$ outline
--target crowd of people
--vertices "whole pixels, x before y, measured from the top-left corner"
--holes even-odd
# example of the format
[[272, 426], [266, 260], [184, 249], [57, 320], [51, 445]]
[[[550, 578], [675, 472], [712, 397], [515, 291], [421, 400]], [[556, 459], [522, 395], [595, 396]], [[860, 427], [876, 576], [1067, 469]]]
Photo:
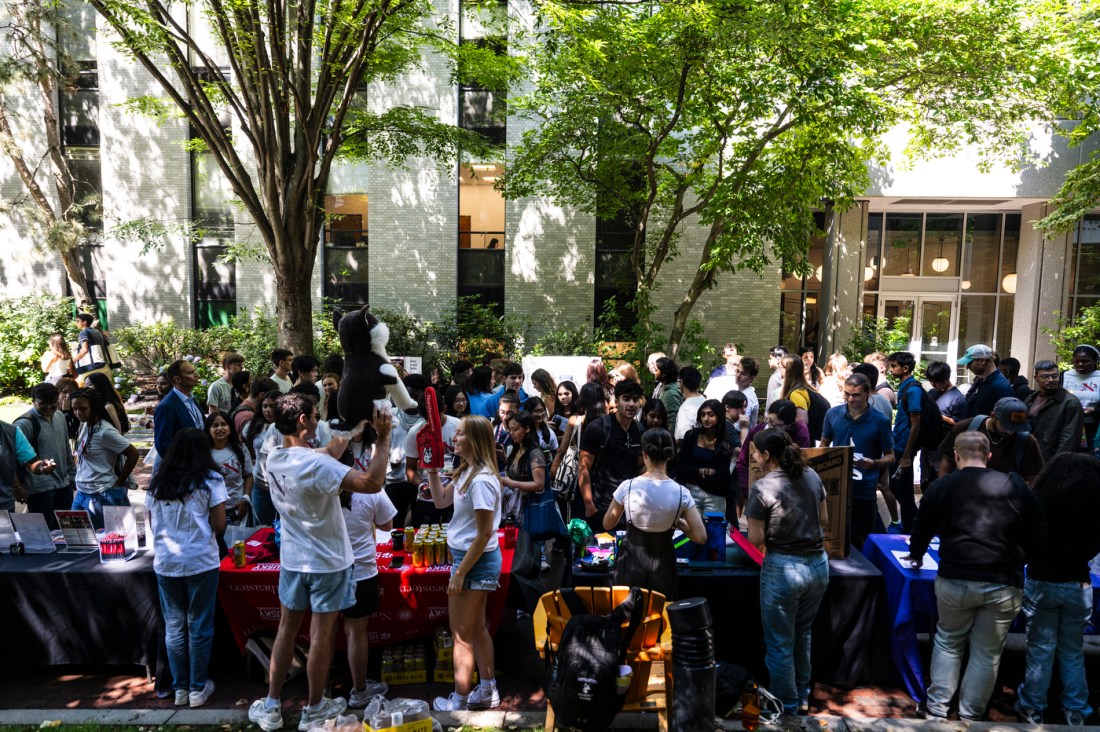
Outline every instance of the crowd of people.
[[[455, 640], [455, 690], [433, 702], [439, 710], [484, 709], [500, 705], [485, 607], [502, 571], [497, 527], [516, 526], [513, 603], [529, 613], [543, 591], [549, 551], [562, 553], [562, 585], [570, 584], [573, 545], [563, 539], [541, 543], [523, 525], [530, 497], [552, 487], [563, 519], [582, 518], [594, 532], [625, 530], [613, 580], [677, 597], [674, 533], [704, 543], [704, 517], [715, 515], [746, 527], [749, 541], [765, 550], [760, 583], [770, 688], [790, 715], [807, 710], [810, 687], [810, 629], [830, 577], [822, 532], [828, 520], [823, 483], [803, 459], [802, 447], [853, 447], [851, 542], [858, 550], [872, 533], [911, 533], [909, 562], [920, 567], [933, 535], [941, 540], [936, 592], [940, 610], [925, 715], [944, 718], [958, 689], [960, 719], [983, 718], [1010, 622], [1023, 606], [1028, 619], [1027, 672], [1017, 695], [1021, 720], [1041, 721], [1054, 659], [1060, 664], [1064, 718], [1075, 725], [1089, 716], [1081, 640], [1091, 608], [1088, 561], [1100, 551], [1100, 537], [1082, 525], [1100, 501], [1088, 474], [1096, 472], [1100, 351], [1088, 344], [1074, 350], [1072, 368], [1062, 373], [1051, 360], [1035, 363], [1030, 384], [1016, 359], [999, 359], [986, 345], [972, 345], [958, 362], [973, 374], [965, 395], [954, 384], [955, 366], [941, 362], [920, 364], [911, 352], [870, 353], [858, 364], [832, 353], [819, 369], [812, 349], [771, 348], [764, 376], [759, 361], [727, 343], [723, 363], [708, 374], [656, 352], [645, 363], [656, 385], [648, 390], [632, 365], [592, 359], [584, 383], [558, 382], [543, 368], [527, 376], [520, 364], [489, 356], [481, 364], [459, 359], [445, 372], [403, 375], [404, 386], [419, 406], [406, 410], [377, 408], [371, 424], [344, 425], [338, 407], [343, 362], [274, 349], [268, 375], [249, 375], [239, 354], [227, 354], [202, 406], [191, 396], [198, 380], [194, 362], [178, 359], [157, 376], [157, 407], [137, 420], [154, 431], [147, 498], [176, 704], [202, 706], [215, 688], [208, 676], [217, 575], [227, 525], [281, 525], [280, 624], [271, 655], [269, 694], [252, 705], [248, 716], [267, 732], [282, 728], [280, 694], [304, 612], [312, 610], [308, 700], [301, 730], [387, 690], [367, 677], [367, 622], [379, 605], [374, 530], [446, 521], [453, 566], [448, 590], [451, 629]], [[0, 454], [0, 508], [13, 509], [17, 498], [55, 527], [53, 509], [86, 509], [100, 528], [105, 505], [126, 505], [139, 453], [126, 438], [131, 422], [104, 365], [82, 352], [103, 353], [91, 317], [81, 314], [81, 353], [71, 359], [63, 339], [52, 339], [41, 364], [46, 380], [32, 390], [33, 408], [0, 433], [10, 446]], [[343, 617], [353, 688], [348, 699], [324, 697], [337, 622]], [[435, 402], [445, 468], [421, 466], [416, 445]], [[971, 657], [959, 683], [965, 650]], [[880, 495], [890, 522], [881, 520]]]

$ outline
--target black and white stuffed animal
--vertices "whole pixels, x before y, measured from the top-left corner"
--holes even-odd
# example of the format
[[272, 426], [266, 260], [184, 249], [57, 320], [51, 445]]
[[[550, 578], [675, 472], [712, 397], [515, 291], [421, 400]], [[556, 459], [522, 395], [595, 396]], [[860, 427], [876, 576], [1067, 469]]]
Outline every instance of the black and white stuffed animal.
[[386, 351], [389, 334], [388, 326], [371, 315], [368, 304], [359, 310], [342, 316], [336, 313], [336, 326], [344, 352], [344, 368], [339, 392], [338, 407], [342, 419], [349, 428], [364, 420], [370, 421], [376, 403], [385, 403], [388, 396], [397, 408], [402, 410], [415, 408], [418, 404], [408, 393]]

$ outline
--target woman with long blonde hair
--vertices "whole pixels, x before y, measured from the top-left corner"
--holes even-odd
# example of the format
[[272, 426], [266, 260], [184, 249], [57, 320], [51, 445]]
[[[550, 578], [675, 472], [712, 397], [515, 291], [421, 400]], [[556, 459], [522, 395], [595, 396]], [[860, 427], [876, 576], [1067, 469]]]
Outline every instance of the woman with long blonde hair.
[[[433, 705], [438, 712], [499, 707], [500, 697], [496, 686], [493, 642], [486, 626], [486, 604], [489, 593], [497, 588], [501, 565], [501, 555], [496, 530], [501, 518], [501, 485], [498, 475], [496, 449], [491, 423], [483, 417], [474, 415], [462, 418], [454, 438], [454, 454], [461, 460], [450, 480], [444, 485], [436, 468], [427, 468], [429, 488], [436, 508], [454, 507], [454, 515], [449, 525], [448, 546], [453, 557], [451, 577], [448, 586], [450, 626], [454, 641], [455, 691], [448, 696], [435, 698]], [[470, 688], [475, 663], [481, 680], [477, 688]]]

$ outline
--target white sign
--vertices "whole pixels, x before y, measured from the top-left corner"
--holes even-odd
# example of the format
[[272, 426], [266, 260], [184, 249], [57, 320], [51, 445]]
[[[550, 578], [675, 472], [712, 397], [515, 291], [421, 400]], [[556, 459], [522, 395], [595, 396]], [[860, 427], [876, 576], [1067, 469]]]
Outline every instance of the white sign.
[[390, 359], [395, 368], [402, 369], [407, 373], [422, 374], [423, 368], [422, 357], [414, 356], [391, 356]]

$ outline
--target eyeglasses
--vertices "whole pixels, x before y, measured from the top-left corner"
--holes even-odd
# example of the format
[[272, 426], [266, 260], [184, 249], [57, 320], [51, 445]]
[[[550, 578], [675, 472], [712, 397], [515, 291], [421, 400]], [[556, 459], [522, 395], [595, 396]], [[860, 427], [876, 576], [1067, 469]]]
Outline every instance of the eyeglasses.
[[1055, 381], [1059, 378], [1059, 374], [1056, 371], [1055, 373], [1043, 374], [1036, 374], [1034, 378], [1038, 381]]
[[59, 406], [59, 401], [43, 402], [34, 399], [34, 404], [39, 407], [44, 408], [55, 408]]

